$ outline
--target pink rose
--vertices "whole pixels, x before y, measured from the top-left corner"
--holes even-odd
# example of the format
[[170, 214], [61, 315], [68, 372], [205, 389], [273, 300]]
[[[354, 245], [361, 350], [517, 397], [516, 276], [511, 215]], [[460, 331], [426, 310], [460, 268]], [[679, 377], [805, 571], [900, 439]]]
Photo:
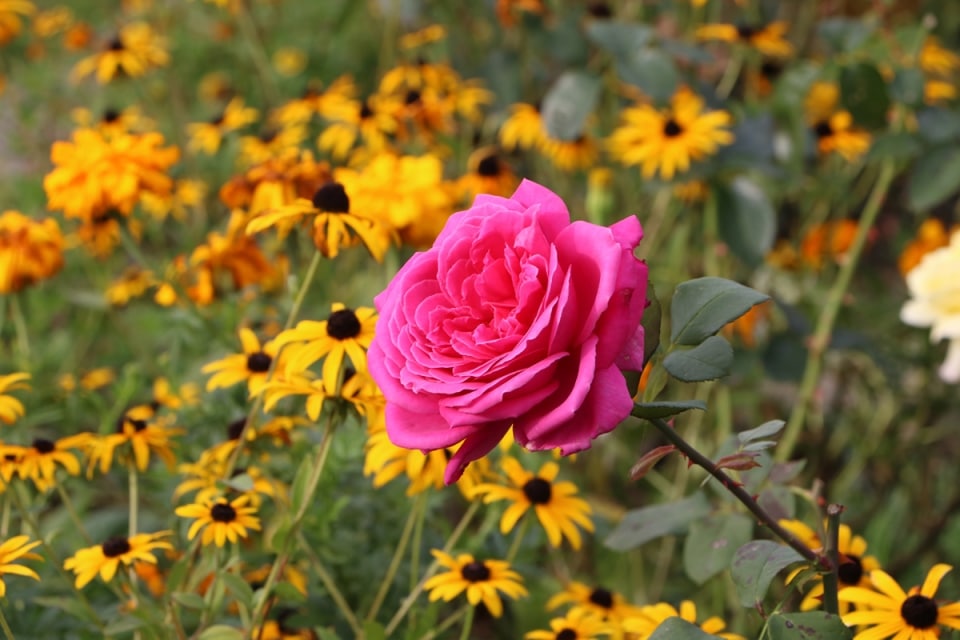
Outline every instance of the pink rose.
[[535, 183], [525, 180], [510, 199], [480, 195], [469, 210], [453, 214], [430, 250], [413, 255], [374, 302], [380, 315], [368, 357], [369, 371], [385, 394], [387, 433], [399, 447], [429, 451], [463, 443], [450, 460], [444, 477], [447, 483], [455, 481], [468, 463], [487, 454], [513, 426], [515, 439], [526, 448], [536, 450], [559, 448], [566, 454], [588, 448], [595, 437], [609, 431], [630, 414], [633, 402], [621, 371], [642, 369], [644, 335], [640, 320], [646, 301], [647, 266], [632, 253], [643, 235], [637, 218], [630, 216], [608, 228], [581, 221], [571, 222], [568, 210], [558, 195]]

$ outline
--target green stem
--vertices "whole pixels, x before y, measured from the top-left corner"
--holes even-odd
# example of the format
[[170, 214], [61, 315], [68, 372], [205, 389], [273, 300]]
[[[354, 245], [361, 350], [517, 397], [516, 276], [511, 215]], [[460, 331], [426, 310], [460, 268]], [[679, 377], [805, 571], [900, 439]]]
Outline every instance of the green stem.
[[18, 354], [21, 361], [20, 368], [25, 371], [30, 360], [30, 351], [29, 334], [26, 321], [21, 307], [20, 300], [22, 294], [18, 293], [10, 297], [10, 311], [11, 319], [13, 323], [18, 347]]
[[466, 605], [439, 624], [433, 629], [418, 639], [421, 640], [432, 640], [432, 639], [442, 635], [444, 631], [451, 627], [467, 614], [467, 612], [472, 610], [476, 607], [470, 604]]
[[374, 620], [384, 601], [398, 569], [411, 537], [416, 521], [422, 520], [427, 492], [420, 492], [406, 520], [405, 525], [386, 573], [375, 596], [373, 603], [365, 619], [367, 621]]
[[685, 455], [689, 461], [703, 468], [748, 509], [757, 519], [768, 527], [774, 534], [799, 553], [802, 557], [820, 567], [825, 567], [829, 561], [808, 547], [793, 534], [779, 525], [778, 521], [764, 509], [757, 502], [743, 487], [715, 465], [712, 461], [690, 445], [671, 426], [661, 419], [648, 419], [666, 439]]
[[744, 65], [745, 59], [745, 52], [741, 47], [737, 47], [734, 52], [733, 57], [728, 64], [726, 68], [723, 76], [718, 84], [716, 91], [717, 96], [720, 100], [724, 100], [729, 96], [733, 89]]
[[[6, 640], [15, 640], [15, 637], [9, 625], [4, 612], [2, 606], [0, 606], [0, 628], [1, 626]], [[2, 599], [6, 601], [6, 598]]]
[[460, 640], [469, 640], [475, 614], [476, 606], [469, 606], [466, 613], [466, 619], [464, 622], [460, 638]]
[[[440, 565], [435, 559], [430, 565], [417, 585], [403, 601], [400, 607], [386, 626], [384, 636], [390, 637], [419, 596], [422, 591], [427, 580], [432, 576]], [[459, 540], [481, 506], [480, 501], [473, 501], [449, 537], [443, 549], [443, 553], [449, 553]]]
[[717, 206], [717, 200], [713, 189], [711, 189], [707, 196], [704, 208], [703, 221], [704, 271], [707, 276], [720, 276], [719, 258], [717, 254], [719, 231], [719, 224]]
[[530, 523], [533, 516], [532, 511], [528, 510], [524, 515], [506, 556], [506, 562], [512, 563], [516, 557], [519, 551], [526, 534], [530, 527]]
[[56, 483], [55, 485], [62, 503], [66, 509], [70, 518], [74, 525], [85, 541], [89, 545], [93, 544], [92, 538], [87, 531], [83, 523], [75, 509], [69, 496], [61, 483]]
[[129, 465], [128, 478], [129, 502], [128, 538], [131, 538], [137, 534], [138, 530], [138, 515], [139, 493], [138, 473], [135, 462], [132, 458]]
[[[299, 531], [299, 526], [312, 502], [313, 495], [316, 491], [327, 458], [330, 451], [336, 426], [333, 421], [334, 415], [332, 411], [328, 416], [322, 440], [317, 451], [315, 463], [307, 482], [302, 501], [290, 524], [290, 533], [293, 534]], [[270, 606], [270, 595], [282, 569], [288, 561], [290, 554], [288, 541], [274, 562], [262, 589], [260, 597], [261, 601], [254, 614], [252, 628], [262, 627]]]
[[[320, 251], [315, 251], [289, 313], [283, 329], [285, 331], [292, 327], [301, 309], [307, 293], [315, 277], [323, 257]], [[258, 414], [263, 404], [263, 393], [259, 393], [255, 398], [243, 428], [238, 437], [238, 445], [233, 451], [228, 459], [222, 479], [229, 479], [235, 469], [249, 430], [253, 428], [254, 419]], [[271, 360], [270, 366], [266, 374], [267, 382], [271, 379], [278, 362], [280, 353]]]
[[237, 14], [237, 22], [243, 37], [247, 42], [255, 69], [267, 104], [275, 107], [278, 100], [278, 93], [270, 63], [266, 55], [264, 45], [250, 11], [249, 3], [245, 0], [239, 3]]
[[355, 636], [359, 638], [363, 636], [362, 626], [340, 590], [337, 586], [334, 579], [312, 547], [307, 542], [302, 533], [298, 533], [297, 541], [300, 546], [306, 553], [311, 562], [312, 568], [317, 575], [327, 592], [346, 620]]
[[863, 210], [854, 239], [844, 261], [828, 294], [818, 319], [815, 331], [809, 342], [807, 358], [798, 398], [790, 415], [787, 424], [775, 453], [775, 461], [784, 462], [790, 460], [819, 381], [823, 363], [823, 356], [828, 346], [835, 322], [845, 295], [864, 248], [868, 234], [874, 225], [884, 199], [895, 175], [895, 168], [890, 160], [883, 164], [873, 189]]
[[0, 516], [0, 538], [6, 539], [8, 535], [11, 511], [11, 502], [9, 496], [5, 494], [2, 499], [3, 503], [2, 512], [2, 516]]
[[840, 516], [844, 510], [842, 506], [835, 504], [830, 504], [827, 508], [827, 514], [828, 518], [825, 553], [833, 568], [823, 576], [824, 593], [823, 595], [824, 611], [839, 616], [838, 592], [839, 588], [838, 578], [839, 558], [839, 540]]

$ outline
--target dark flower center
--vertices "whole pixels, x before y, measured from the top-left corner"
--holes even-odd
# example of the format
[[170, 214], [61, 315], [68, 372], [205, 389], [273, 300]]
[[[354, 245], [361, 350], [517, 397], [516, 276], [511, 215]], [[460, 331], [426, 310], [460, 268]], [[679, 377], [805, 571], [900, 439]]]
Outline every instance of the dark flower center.
[[564, 628], [556, 634], [555, 639], [558, 640], [577, 640], [578, 636], [577, 632], [575, 630], [568, 628]]
[[753, 26], [747, 25], [739, 25], [736, 27], [738, 36], [741, 39], [746, 40], [751, 38], [759, 32], [759, 29]]
[[327, 332], [329, 336], [337, 340], [345, 340], [358, 336], [361, 330], [361, 324], [354, 311], [348, 308], [332, 312], [327, 320]]
[[589, 3], [587, 10], [592, 17], [603, 19], [607, 19], [613, 16], [612, 8], [605, 2], [598, 1]]
[[350, 201], [342, 184], [335, 182], [328, 182], [319, 188], [314, 195], [312, 199], [312, 204], [321, 211], [332, 213], [348, 213], [350, 209]]
[[496, 154], [491, 154], [484, 157], [477, 165], [477, 173], [482, 176], [487, 177], [495, 177], [500, 175], [501, 171], [501, 166], [499, 158]]
[[814, 133], [819, 138], [829, 137], [833, 134], [833, 130], [828, 121], [821, 121], [816, 123], [813, 129]]
[[106, 109], [103, 114], [102, 119], [103, 123], [111, 123], [115, 122], [120, 119], [120, 114], [117, 110], [113, 109]]
[[250, 372], [257, 373], [264, 373], [269, 370], [272, 360], [271, 356], [261, 351], [259, 351], [248, 355], [247, 362], [247, 368]]
[[767, 60], [763, 62], [760, 68], [761, 75], [766, 78], [771, 79], [777, 77], [783, 70], [783, 65], [779, 62]]
[[683, 129], [672, 117], [664, 124], [663, 131], [664, 135], [670, 138], [675, 137], [683, 133]]
[[114, 558], [123, 555], [131, 550], [131, 546], [127, 538], [120, 536], [108, 538], [101, 546], [102, 552], [108, 558]]
[[239, 439], [244, 429], [246, 421], [246, 416], [229, 424], [227, 428], [227, 436], [228, 440], [235, 440]]
[[859, 556], [846, 555], [842, 560], [838, 570], [838, 577], [841, 583], [848, 585], [858, 585], [862, 579], [863, 573], [863, 567]]
[[147, 421], [140, 419], [135, 419], [127, 418], [126, 421], [134, 428], [135, 432], [140, 432], [147, 428]]
[[112, 51], [123, 51], [125, 48], [123, 43], [119, 36], [115, 36], [108, 44], [108, 49]]
[[362, 121], [371, 117], [375, 114], [374, 113], [368, 102], [365, 100], [362, 104], [360, 109], [359, 116]]
[[918, 629], [926, 629], [936, 625], [938, 616], [938, 608], [934, 600], [925, 596], [919, 594], [910, 596], [903, 602], [900, 612], [903, 619], [911, 626]]
[[601, 587], [596, 587], [591, 593], [588, 599], [592, 603], [606, 609], [611, 609], [613, 606], [613, 596], [611, 592]]
[[268, 144], [274, 140], [275, 140], [279, 133], [278, 131], [274, 130], [268, 130], [263, 132], [259, 135], [259, 139], [263, 142]]
[[222, 114], [210, 119], [209, 123], [214, 126], [219, 126], [224, 123], [225, 118], [225, 114], [221, 113]]
[[552, 486], [549, 481], [539, 477], [535, 477], [526, 482], [522, 488], [524, 494], [530, 502], [536, 505], [546, 504], [550, 502], [552, 495]]
[[38, 452], [42, 454], [47, 454], [53, 452], [55, 449], [55, 444], [53, 441], [43, 438], [35, 438], [32, 443], [32, 447]]
[[230, 504], [221, 502], [213, 505], [210, 511], [210, 515], [215, 522], [229, 523], [236, 520], [237, 514], [234, 508]]
[[462, 567], [461, 572], [462, 577], [469, 582], [474, 583], [489, 580], [491, 574], [490, 571], [483, 562], [474, 561], [467, 564]]
[[404, 98], [404, 104], [408, 106], [415, 104], [420, 102], [422, 97], [420, 92], [416, 90], [409, 90]]

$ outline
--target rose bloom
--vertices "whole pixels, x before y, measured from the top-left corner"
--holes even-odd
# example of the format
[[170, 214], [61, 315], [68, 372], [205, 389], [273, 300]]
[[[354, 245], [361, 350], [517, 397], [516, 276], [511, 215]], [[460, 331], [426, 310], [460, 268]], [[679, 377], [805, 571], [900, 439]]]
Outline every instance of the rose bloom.
[[608, 228], [581, 221], [572, 222], [561, 198], [536, 183], [524, 181], [510, 199], [481, 194], [469, 210], [453, 214], [430, 250], [413, 255], [374, 302], [381, 316], [368, 355], [369, 371], [385, 394], [387, 431], [396, 446], [429, 451], [461, 444], [446, 468], [445, 482], [455, 482], [468, 463], [486, 455], [513, 426], [516, 441], [532, 451], [560, 448], [564, 455], [589, 447], [595, 437], [612, 429], [632, 411], [632, 398], [621, 371], [642, 369], [644, 336], [640, 321], [646, 303], [647, 265], [633, 255], [643, 230], [633, 215]]
[[955, 276], [960, 270], [960, 232], [953, 232], [949, 245], [927, 253], [916, 267], [907, 274], [906, 281], [912, 299], [906, 302], [901, 311], [901, 320], [911, 326], [931, 328], [931, 340], [935, 342], [945, 339], [950, 341], [946, 359], [939, 369], [939, 375], [945, 381], [951, 383], [960, 382], [960, 280]]

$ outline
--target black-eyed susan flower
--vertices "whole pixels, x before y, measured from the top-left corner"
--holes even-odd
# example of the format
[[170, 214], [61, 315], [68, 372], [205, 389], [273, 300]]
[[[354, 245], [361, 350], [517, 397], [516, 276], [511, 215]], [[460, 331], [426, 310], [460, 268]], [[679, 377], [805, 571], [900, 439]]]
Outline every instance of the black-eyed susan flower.
[[219, 149], [224, 135], [242, 128], [256, 121], [259, 113], [255, 108], [245, 106], [243, 98], [234, 96], [219, 115], [207, 122], [189, 124], [187, 128], [190, 139], [188, 150], [195, 152], [201, 152], [208, 155], [214, 155]]
[[627, 602], [621, 594], [601, 586], [592, 587], [577, 581], [570, 581], [563, 590], [550, 598], [546, 604], [547, 610], [553, 610], [568, 604], [575, 610], [582, 610], [614, 625], [618, 625], [628, 618], [640, 616], [639, 608]]
[[188, 531], [188, 539], [192, 540], [202, 530], [201, 541], [203, 545], [215, 544], [220, 548], [228, 541], [237, 542], [239, 538], [246, 538], [249, 530], [260, 530], [260, 521], [256, 514], [256, 508], [250, 505], [250, 496], [242, 495], [230, 501], [222, 497], [213, 500], [209, 499], [192, 504], [179, 507], [175, 510], [175, 514], [181, 517], [194, 519]]
[[499, 131], [499, 142], [505, 150], [512, 151], [517, 148], [524, 149], [531, 149], [539, 147], [545, 138], [544, 126], [542, 116], [538, 107], [533, 105], [522, 103], [511, 105], [510, 114], [502, 124]]
[[171, 470], [177, 462], [172, 449], [173, 445], [172, 437], [183, 433], [182, 429], [169, 427], [167, 419], [155, 419], [151, 416], [139, 416], [134, 412], [127, 412], [120, 420], [117, 426], [117, 433], [100, 436], [88, 446], [88, 476], [93, 467], [99, 467], [101, 473], [106, 473], [111, 466], [114, 457], [118, 449], [127, 451], [127, 463], [135, 466], [137, 470], [144, 471], [148, 468], [151, 455], [158, 456]]
[[485, 503], [508, 499], [512, 504], [505, 510], [500, 523], [501, 532], [506, 533], [512, 530], [527, 511], [533, 509], [544, 530], [551, 545], [559, 548], [563, 538], [567, 538], [574, 549], [579, 549], [582, 543], [582, 537], [578, 526], [593, 532], [594, 526], [589, 516], [591, 509], [587, 502], [576, 496], [577, 488], [572, 482], [556, 482], [560, 467], [554, 462], [546, 462], [537, 473], [527, 471], [516, 458], [506, 457], [501, 464], [507, 476], [508, 485], [485, 483], [474, 488], [475, 497], [482, 496]]
[[106, 300], [111, 306], [120, 307], [126, 306], [131, 300], [144, 295], [149, 289], [158, 283], [151, 271], [136, 265], [126, 268], [121, 275], [110, 283], [104, 293]]
[[327, 392], [334, 391], [338, 388], [338, 381], [346, 357], [357, 371], [367, 371], [366, 352], [373, 338], [377, 319], [376, 311], [372, 308], [360, 307], [354, 310], [341, 303], [333, 303], [328, 319], [321, 321], [306, 320], [298, 322], [294, 328], [281, 332], [275, 340], [277, 347], [285, 346], [284, 352], [286, 360], [285, 373], [299, 373], [305, 371], [314, 363], [325, 357], [322, 372], [323, 383]]
[[738, 43], [749, 47], [768, 57], [789, 57], [793, 52], [793, 47], [785, 38], [788, 28], [787, 22], [776, 21], [763, 25], [739, 24], [709, 24], [699, 27], [696, 31], [697, 38], [703, 40], [717, 40], [732, 43]]
[[36, 220], [17, 211], [9, 210], [0, 214], [0, 295], [19, 291], [29, 286], [50, 278], [60, 271], [63, 265], [64, 240], [57, 222], [51, 218]]
[[25, 414], [25, 407], [19, 399], [12, 395], [8, 395], [9, 392], [17, 390], [29, 390], [30, 388], [27, 382], [30, 378], [30, 374], [23, 372], [17, 372], [6, 375], [0, 376], [0, 422], [8, 424], [12, 424]]
[[98, 574], [105, 583], [112, 580], [121, 564], [126, 567], [141, 562], [156, 564], [157, 560], [152, 551], [160, 549], [173, 550], [172, 543], [162, 539], [170, 536], [172, 531], [160, 531], [162, 532], [138, 534], [131, 537], [119, 536], [112, 537], [100, 544], [78, 550], [73, 556], [65, 560], [64, 568], [76, 574], [75, 587], [81, 589], [91, 582]]
[[317, 162], [311, 152], [292, 150], [248, 169], [243, 173], [230, 179], [220, 190], [219, 195], [222, 202], [233, 209], [246, 209], [253, 215], [257, 215], [269, 209], [274, 209], [291, 204], [298, 198], [310, 199], [325, 184], [331, 181], [330, 166], [325, 162]]
[[841, 591], [839, 595], [840, 601], [853, 604], [859, 608], [842, 616], [844, 623], [860, 629], [853, 640], [884, 640], [890, 638], [901, 640], [938, 640], [943, 627], [960, 631], [960, 601], [941, 605], [934, 599], [942, 578], [953, 568], [945, 564], [937, 564], [931, 568], [921, 586], [912, 588], [905, 592], [895, 580], [883, 571], [875, 570], [869, 576], [875, 590], [854, 587]]
[[363, 213], [355, 213], [344, 185], [338, 182], [328, 182], [317, 190], [311, 199], [299, 198], [291, 204], [263, 212], [251, 220], [247, 226], [247, 232], [253, 234], [282, 223], [312, 216], [312, 236], [315, 246], [324, 256], [332, 258], [337, 256], [341, 248], [348, 248], [361, 242], [378, 262], [382, 260], [392, 240], [392, 233], [385, 225]]
[[204, 243], [197, 246], [190, 255], [189, 266], [181, 265], [177, 270], [176, 277], [186, 280], [185, 286], [188, 296], [198, 304], [207, 304], [231, 289], [239, 291], [251, 286], [258, 285], [264, 288], [283, 272], [285, 262], [280, 259], [269, 261], [254, 239], [243, 233], [250, 217], [242, 211], [236, 210], [231, 213], [226, 232], [209, 232]]
[[621, 113], [622, 123], [613, 132], [607, 141], [608, 150], [616, 160], [627, 166], [639, 165], [644, 178], [651, 178], [658, 173], [662, 179], [671, 180], [675, 175], [685, 173], [690, 167], [692, 162], [701, 160], [716, 153], [719, 147], [733, 142], [733, 135], [728, 129], [732, 121], [730, 114], [722, 110], [705, 110], [704, 100], [687, 88], [680, 88], [671, 99], [669, 108], [659, 110], [647, 103], [628, 108]]
[[851, 114], [840, 107], [840, 91], [837, 83], [827, 82], [814, 82], [810, 89], [804, 103], [804, 110], [808, 124], [815, 138], [818, 151], [821, 155], [838, 154], [849, 162], [855, 162], [864, 155], [869, 148], [871, 140], [869, 132], [856, 127]]
[[36, 9], [35, 5], [28, 0], [0, 0], [0, 45], [3, 45], [10, 41], [19, 34], [22, 28], [22, 17], [34, 15]]
[[166, 39], [156, 33], [146, 22], [136, 22], [125, 26], [97, 53], [81, 60], [75, 65], [71, 73], [71, 78], [75, 81], [93, 73], [100, 84], [106, 84], [116, 77], [121, 76], [137, 77], [144, 75], [150, 68], [165, 66], [170, 62]]
[[200, 399], [200, 389], [198, 385], [194, 383], [184, 383], [177, 388], [173, 387], [167, 378], [162, 376], [155, 379], [152, 388], [153, 401], [158, 405], [169, 409], [176, 410], [189, 406], [194, 406], [198, 404]]
[[186, 220], [189, 213], [202, 208], [204, 198], [207, 192], [207, 186], [204, 181], [193, 179], [179, 179], [174, 182], [173, 190], [169, 193], [161, 194], [148, 191], [141, 194], [141, 204], [144, 210], [155, 220], [162, 221], [170, 217], [181, 222]]
[[265, 382], [278, 352], [278, 345], [273, 341], [268, 341], [262, 344], [251, 329], [243, 327], [238, 330], [243, 353], [231, 355], [219, 360], [206, 364], [200, 371], [213, 374], [206, 384], [207, 391], [229, 387], [237, 383], [246, 381], [250, 395], [258, 393]]
[[264, 412], [270, 412], [280, 400], [287, 397], [300, 395], [305, 396], [305, 409], [308, 417], [315, 423], [319, 418], [327, 398], [336, 397], [336, 389], [329, 387], [323, 378], [314, 378], [306, 372], [301, 374], [293, 373], [284, 373], [276, 378], [267, 382], [261, 389], [264, 399]]
[[508, 562], [497, 560], [476, 560], [471, 554], [460, 554], [455, 557], [438, 550], [431, 551], [441, 566], [446, 567], [448, 571], [436, 575], [427, 580], [424, 586], [429, 592], [429, 601], [436, 601], [441, 599], [448, 602], [465, 592], [468, 602], [475, 606], [482, 602], [493, 617], [500, 617], [503, 612], [503, 604], [500, 596], [501, 592], [513, 599], [527, 596], [527, 591], [522, 584], [521, 576], [511, 569]]
[[573, 171], [586, 169], [595, 164], [599, 153], [596, 139], [585, 133], [571, 140], [561, 140], [545, 134], [540, 145], [540, 152], [559, 169], [563, 171]]
[[610, 625], [598, 617], [583, 609], [572, 609], [563, 617], [555, 618], [550, 621], [550, 630], [538, 630], [529, 632], [524, 635], [525, 640], [593, 640], [600, 637], [610, 635]]
[[518, 183], [517, 177], [495, 147], [487, 146], [475, 150], [468, 159], [467, 164], [468, 172], [457, 181], [457, 188], [461, 191], [463, 200], [470, 202], [479, 194], [488, 194], [506, 197], [513, 193]]
[[726, 624], [720, 617], [714, 616], [700, 622], [698, 621], [696, 606], [692, 601], [685, 600], [680, 603], [679, 610], [669, 603], [661, 603], [640, 607], [641, 616], [626, 619], [622, 625], [624, 630], [641, 638], [646, 638], [661, 624], [669, 618], [678, 617], [694, 625], [698, 626], [705, 632], [713, 636], [729, 640], [746, 640], [743, 636], [734, 633], [724, 632]]
[[15, 461], [17, 474], [20, 478], [33, 481], [38, 490], [44, 492], [55, 485], [57, 469], [62, 468], [70, 475], [75, 476], [80, 474], [80, 464], [73, 449], [86, 449], [93, 435], [88, 433], [80, 433], [57, 440], [52, 440], [40, 437], [35, 438], [29, 446], [11, 448], [10, 445], [0, 446], [0, 453], [4, 454], [12, 452], [17, 456]]
[[40, 541], [30, 542], [29, 537], [25, 535], [11, 537], [0, 544], [0, 598], [4, 598], [6, 593], [6, 585], [3, 579], [4, 575], [17, 575], [29, 577], [39, 580], [39, 575], [32, 569], [21, 565], [17, 562], [24, 559], [39, 559], [38, 555], [30, 553], [32, 549], [40, 545]]
[[329, 122], [318, 138], [316, 143], [319, 150], [328, 153], [336, 160], [344, 160], [356, 146], [361, 145], [367, 152], [377, 153], [389, 147], [389, 137], [396, 133], [400, 125], [396, 115], [402, 105], [396, 97], [374, 94], [363, 100], [345, 99], [333, 102], [328, 106], [323, 115]]
[[291, 124], [277, 128], [272, 127], [265, 129], [258, 135], [241, 136], [240, 141], [240, 161], [245, 166], [251, 166], [265, 162], [271, 158], [278, 157], [293, 150], [297, 150], [302, 142], [306, 139], [307, 132], [305, 126], [298, 124]]
[[107, 138], [126, 133], [142, 133], [155, 128], [155, 123], [144, 115], [138, 106], [132, 106], [122, 109], [106, 108], [98, 115], [86, 107], [77, 107], [71, 111], [71, 117], [79, 128], [92, 128], [98, 130]]

